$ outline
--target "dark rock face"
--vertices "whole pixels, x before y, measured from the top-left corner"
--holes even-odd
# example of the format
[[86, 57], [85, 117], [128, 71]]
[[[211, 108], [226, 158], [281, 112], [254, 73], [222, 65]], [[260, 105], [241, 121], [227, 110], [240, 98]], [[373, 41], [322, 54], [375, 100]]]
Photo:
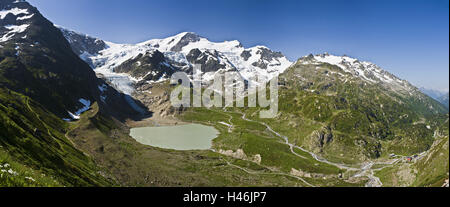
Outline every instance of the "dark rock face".
[[202, 52], [198, 49], [194, 49], [192, 50], [191, 50], [187, 56], [187, 60], [190, 62], [195, 62], [196, 59], [201, 55], [202, 55]]
[[[269, 65], [269, 63], [277, 59], [277, 58], [281, 58], [284, 57], [282, 53], [280, 52], [274, 52], [266, 48], [261, 47], [261, 48], [258, 49], [257, 54], [261, 55], [261, 58], [256, 62], [252, 63], [253, 66], [258, 67], [263, 69], [267, 69]], [[280, 63], [275, 63], [275, 65], [277, 65], [282, 64]], [[274, 65], [270, 65], [273, 66], [275, 66]]]
[[259, 61], [257, 62], [252, 63], [253, 66], [258, 67], [263, 69], [267, 69], [268, 64], [264, 62], [264, 61], [260, 59], [261, 60], [257, 60]]
[[315, 59], [313, 54], [309, 54], [308, 56], [300, 58], [301, 61], [311, 61]]
[[98, 54], [98, 52], [106, 48], [106, 46], [105, 42], [99, 39], [95, 38], [85, 35], [80, 34], [61, 28], [60, 28], [63, 34], [69, 42], [71, 45], [72, 49], [77, 55], [81, 55], [86, 52], [90, 54], [94, 55]]
[[218, 52], [216, 51], [212, 51], [214, 52], [208, 51], [202, 52], [198, 49], [192, 49], [186, 57], [189, 62], [193, 64], [200, 64], [202, 67], [202, 72], [213, 72], [217, 71], [221, 69], [225, 69], [226, 65], [220, 63], [219, 60], [220, 57]]
[[171, 47], [171, 51], [176, 52], [180, 52], [184, 46], [188, 45], [189, 43], [194, 42], [200, 41], [200, 36], [196, 35], [198, 34], [190, 33], [186, 33], [186, 35], [182, 37], [180, 41], [172, 48]]
[[333, 135], [331, 129], [332, 128], [327, 127], [323, 129], [319, 132], [317, 139], [318, 137], [318, 142], [320, 146], [321, 147], [322, 147], [327, 144], [333, 141]]
[[325, 127], [315, 132], [312, 137], [312, 143], [311, 147], [317, 152], [323, 152], [326, 145], [331, 144], [333, 141], [334, 136], [330, 127]]
[[139, 78], [143, 77], [144, 80], [149, 81], [155, 81], [159, 80], [162, 76], [169, 77], [174, 73], [174, 70], [170, 64], [166, 60], [165, 55], [157, 50], [156, 51], [138, 55], [136, 58], [125, 61], [124, 63], [114, 69], [114, 72], [121, 73], [129, 73], [132, 77]]
[[276, 58], [280, 58], [284, 57], [282, 53], [280, 52], [274, 52], [266, 48], [260, 48], [260, 49], [257, 53], [257, 54], [261, 54], [261, 59], [268, 61], [271, 61]]
[[248, 60], [251, 56], [251, 55], [250, 51], [246, 50], [244, 50], [240, 56], [243, 58], [244, 58], [245, 61], [249, 61]]

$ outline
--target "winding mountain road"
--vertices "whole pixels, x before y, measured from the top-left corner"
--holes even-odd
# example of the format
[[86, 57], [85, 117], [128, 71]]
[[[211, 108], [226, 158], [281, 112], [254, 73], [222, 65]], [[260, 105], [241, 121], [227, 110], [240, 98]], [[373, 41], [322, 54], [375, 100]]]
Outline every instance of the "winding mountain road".
[[255, 172], [239, 166], [233, 164], [226, 160], [224, 160], [229, 166], [237, 168], [249, 174], [258, 175], [279, 175], [286, 176], [290, 177], [295, 178], [301, 181], [310, 187], [317, 187], [304, 180], [303, 178], [289, 174], [283, 173], [265, 173]]
[[[308, 159], [298, 154], [294, 151], [294, 147], [306, 153], [310, 154], [316, 161], [338, 167], [338, 168], [353, 171], [358, 171], [353, 177], [361, 177], [363, 176], [368, 178], [370, 180], [366, 183], [366, 187], [382, 187], [382, 183], [380, 179], [374, 175], [374, 170], [381, 170], [379, 169], [371, 169], [375, 164], [379, 164], [392, 165], [398, 162], [401, 159], [396, 159], [389, 162], [373, 162], [363, 163], [360, 168], [351, 167], [347, 165], [339, 163], [335, 163], [327, 160], [314, 153], [307, 150], [303, 148], [290, 143], [288, 137], [280, 134], [274, 130], [267, 124], [263, 122], [252, 120], [246, 118], [246, 114], [241, 112], [237, 112], [242, 114], [242, 119], [246, 121], [258, 123], [263, 125], [271, 132], [277, 136], [285, 140], [285, 144], [289, 146], [292, 153], [298, 157], [305, 159]], [[384, 168], [388, 166], [382, 167]]]

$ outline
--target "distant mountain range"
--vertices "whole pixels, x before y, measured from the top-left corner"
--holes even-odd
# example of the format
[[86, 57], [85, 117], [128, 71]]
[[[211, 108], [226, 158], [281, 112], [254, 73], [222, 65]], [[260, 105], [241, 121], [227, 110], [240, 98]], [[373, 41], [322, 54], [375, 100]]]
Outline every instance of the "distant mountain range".
[[420, 87], [420, 90], [427, 95], [428, 95], [433, 98], [436, 99], [437, 99], [445, 95], [447, 92], [442, 91], [433, 89], [429, 89], [424, 87]]
[[437, 99], [438, 101], [448, 107], [446, 108], [449, 108], [449, 93], [447, 92], [448, 93], [442, 96]]
[[421, 87], [420, 90], [424, 93], [436, 100], [448, 107], [449, 107], [448, 96], [449, 98], [449, 92], [445, 92], [437, 90], [424, 88], [425, 87]]

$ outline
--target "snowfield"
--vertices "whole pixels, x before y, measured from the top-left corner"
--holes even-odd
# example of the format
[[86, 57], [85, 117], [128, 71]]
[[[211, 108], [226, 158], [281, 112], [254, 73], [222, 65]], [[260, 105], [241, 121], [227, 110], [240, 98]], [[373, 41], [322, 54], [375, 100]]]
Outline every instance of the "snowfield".
[[[220, 65], [226, 67], [221, 69], [217, 68], [215, 72], [205, 72], [202, 77], [205, 82], [213, 80], [216, 72], [231, 71], [237, 71], [244, 79], [248, 80], [258, 74], [267, 80], [269, 80], [283, 72], [293, 63], [280, 53], [276, 53], [264, 46], [257, 46], [247, 49], [237, 40], [221, 42], [212, 42], [193, 33], [185, 32], [168, 38], [160, 39], [154, 39], [136, 44], [119, 44], [105, 41], [106, 47], [97, 54], [91, 54], [87, 52], [83, 52], [80, 57], [91, 65], [96, 73], [100, 74], [110, 81], [114, 87], [125, 94], [130, 95], [134, 92], [134, 84], [142, 80], [146, 76], [134, 78], [128, 74], [120, 73], [115, 73], [114, 69], [122, 64], [126, 61], [137, 57], [142, 54], [152, 55], [156, 51], [163, 53], [168, 62], [162, 63], [170, 68], [183, 71], [193, 67], [187, 57], [194, 49], [198, 49], [202, 53], [199, 58], [203, 57], [207, 54], [207, 60], [215, 61]], [[171, 77], [163, 77], [160, 80], [148, 82], [158, 82], [166, 80]], [[74, 41], [69, 38], [69, 42]]]

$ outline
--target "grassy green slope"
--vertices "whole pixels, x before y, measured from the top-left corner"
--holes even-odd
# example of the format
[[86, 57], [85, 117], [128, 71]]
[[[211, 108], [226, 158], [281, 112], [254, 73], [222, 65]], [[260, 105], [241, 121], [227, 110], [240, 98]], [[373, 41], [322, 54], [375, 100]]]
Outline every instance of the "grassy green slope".
[[[339, 68], [330, 64], [314, 65], [296, 64], [281, 75], [280, 79], [285, 85], [280, 91], [280, 113], [278, 118], [268, 122], [291, 138], [292, 142], [311, 150], [322, 153], [326, 157], [333, 160], [342, 160], [346, 162], [357, 162], [359, 158], [375, 158], [392, 153], [407, 155], [421, 152], [430, 148], [434, 141], [433, 133], [442, 122], [438, 117], [447, 112], [443, 106], [422, 94], [418, 93], [413, 96], [407, 96], [395, 93], [378, 85], [368, 84], [347, 74], [343, 77], [339, 74], [346, 74]], [[332, 137], [331, 141], [323, 143], [318, 142], [319, 135], [329, 135], [330, 133]]]
[[[113, 120], [102, 114], [95, 108], [84, 114], [81, 120], [71, 125], [68, 135], [76, 146], [92, 156], [98, 165], [109, 170], [111, 176], [123, 186], [308, 186], [308, 184], [286, 172], [273, 170], [265, 166], [246, 160], [236, 159], [210, 151], [179, 151], [156, 148], [139, 144], [129, 136], [129, 129], [122, 124]], [[338, 180], [329, 183], [340, 183]], [[336, 168], [329, 171], [337, 172]], [[220, 120], [220, 115], [214, 117]], [[226, 130], [217, 126], [221, 130]]]
[[430, 150], [430, 154], [425, 157], [413, 166], [417, 169], [417, 177], [412, 186], [426, 186], [441, 187], [445, 180], [449, 178], [449, 140], [448, 136], [443, 138], [438, 139]]
[[[262, 167], [266, 169], [268, 173], [274, 173], [300, 176], [312, 185], [317, 186], [358, 186], [363, 184], [364, 180], [359, 180], [351, 182], [347, 181], [348, 176], [347, 172], [331, 165], [316, 161], [311, 155], [298, 149], [294, 149], [295, 154], [291, 152], [289, 145], [286, 144], [284, 140], [267, 130], [267, 127], [259, 123], [250, 121], [243, 119], [243, 113], [237, 109], [229, 109], [229, 111], [224, 111], [220, 108], [204, 109], [206, 108], [190, 108], [178, 117], [184, 121], [204, 124], [213, 126], [220, 131], [219, 137], [214, 140], [213, 147], [215, 151], [220, 152], [230, 157], [234, 157], [242, 161], [250, 161], [253, 165]], [[303, 175], [292, 173], [293, 169], [299, 171], [303, 172]], [[236, 155], [237, 150], [242, 150], [245, 155]], [[233, 125], [232, 129], [222, 123], [227, 123]], [[238, 162], [236, 166], [247, 167]], [[233, 152], [232, 155], [226, 153], [226, 151]], [[258, 155], [262, 160], [255, 159]]]
[[[30, 169], [37, 170], [45, 174], [54, 178], [55, 182], [65, 186], [98, 186], [109, 185], [113, 184], [98, 173], [99, 171], [91, 159], [75, 148], [65, 136], [65, 131], [68, 126], [67, 124], [37, 103], [25, 96], [1, 87], [0, 92], [0, 144], [2, 147], [3, 154], [9, 154], [0, 161], [8, 164], [18, 163]], [[0, 185], [13, 185], [15, 184], [3, 180]]]

